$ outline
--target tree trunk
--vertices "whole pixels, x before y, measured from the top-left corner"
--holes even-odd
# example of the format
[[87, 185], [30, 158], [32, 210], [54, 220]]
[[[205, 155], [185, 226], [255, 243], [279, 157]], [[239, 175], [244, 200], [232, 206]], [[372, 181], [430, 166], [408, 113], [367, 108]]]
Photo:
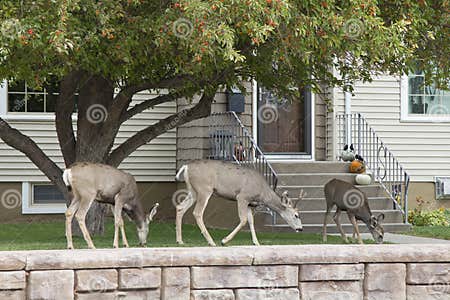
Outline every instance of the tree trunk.
[[[75, 150], [75, 162], [106, 163], [106, 158], [111, 147], [118, 130], [119, 124], [119, 120], [111, 120], [112, 117], [109, 112], [113, 103], [114, 88], [112, 83], [104, 78], [99, 76], [92, 76], [87, 81], [79, 90], [77, 130], [77, 140]], [[104, 235], [104, 228], [105, 218], [108, 211], [108, 205], [94, 201], [86, 217], [86, 224], [91, 235]], [[74, 234], [80, 234], [78, 226], [74, 226]]]

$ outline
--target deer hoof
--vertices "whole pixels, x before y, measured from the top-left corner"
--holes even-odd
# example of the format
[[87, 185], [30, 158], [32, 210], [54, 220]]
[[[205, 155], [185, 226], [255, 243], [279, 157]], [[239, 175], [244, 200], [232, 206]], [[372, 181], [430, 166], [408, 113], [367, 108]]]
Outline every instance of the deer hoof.
[[73, 250], [75, 248], [72, 246], [68, 246], [67, 249], [69, 250]]
[[182, 241], [177, 241], [177, 244], [182, 245], [185, 243]]
[[[222, 246], [225, 246], [226, 245], [226, 241], [224, 240], [222, 240], [221, 243]], [[212, 246], [216, 246], [214, 245], [216, 244], [212, 245]]]

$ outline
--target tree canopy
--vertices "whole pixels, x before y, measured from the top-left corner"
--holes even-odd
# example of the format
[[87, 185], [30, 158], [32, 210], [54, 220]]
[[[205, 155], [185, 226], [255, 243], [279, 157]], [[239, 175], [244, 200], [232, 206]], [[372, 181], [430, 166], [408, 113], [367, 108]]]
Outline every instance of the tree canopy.
[[[217, 71], [229, 70], [221, 75], [226, 83], [233, 84], [243, 77], [252, 76], [267, 85], [284, 90], [288, 87], [322, 82], [326, 84], [343, 84], [338, 79], [346, 76], [351, 80], [368, 78], [376, 71], [399, 73], [415, 67], [435, 76], [442, 83], [448, 80], [449, 34], [448, 17], [449, 1], [380, 1], [354, 0], [350, 1], [224, 0], [203, 1], [199, 0], [170, 1], [114, 0], [51, 0], [19, 1], [11, 0], [0, 3], [1, 34], [0, 39], [0, 77], [24, 79], [39, 86], [48, 79], [50, 74], [61, 78], [74, 69], [102, 75], [120, 85], [143, 85], [150, 88], [167, 86], [182, 91], [182, 95], [192, 95], [205, 88], [208, 79], [217, 77]], [[333, 76], [332, 66], [336, 67], [339, 77]]]

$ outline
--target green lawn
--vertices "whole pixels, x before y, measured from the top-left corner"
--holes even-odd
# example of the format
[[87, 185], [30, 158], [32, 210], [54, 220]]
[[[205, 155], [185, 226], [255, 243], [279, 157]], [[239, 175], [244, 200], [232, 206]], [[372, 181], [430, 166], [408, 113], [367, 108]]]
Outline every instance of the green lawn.
[[412, 230], [402, 234], [418, 236], [422, 237], [426, 237], [442, 239], [450, 240], [450, 227], [448, 226], [413, 226]]
[[[49, 249], [66, 249], [65, 229], [63, 222], [53, 222], [50, 223], [0, 224], [0, 250], [26, 250]], [[322, 244], [322, 238], [320, 234], [302, 233], [293, 233], [257, 233], [261, 245], [312, 244]], [[178, 246], [175, 241], [175, 227], [173, 223], [152, 223], [150, 229], [148, 247], [169, 247]], [[196, 226], [186, 224], [183, 228], [183, 238], [186, 246], [207, 246], [207, 243]], [[113, 238], [113, 223], [109, 221], [106, 228], [106, 232], [105, 236], [98, 236], [92, 237], [97, 248], [112, 248]], [[240, 232], [228, 245], [251, 245], [251, 237], [249, 232]], [[131, 223], [126, 223], [127, 236], [131, 247], [136, 247], [138, 244], [135, 226]], [[210, 229], [210, 232], [217, 244], [220, 244], [220, 240], [231, 231], [227, 230]], [[82, 238], [78, 237], [74, 237], [74, 244], [75, 248], [86, 248], [86, 244]], [[337, 244], [342, 243], [341, 238], [336, 236], [328, 236], [328, 244]], [[366, 241], [365, 242], [370, 243], [373, 241]]]

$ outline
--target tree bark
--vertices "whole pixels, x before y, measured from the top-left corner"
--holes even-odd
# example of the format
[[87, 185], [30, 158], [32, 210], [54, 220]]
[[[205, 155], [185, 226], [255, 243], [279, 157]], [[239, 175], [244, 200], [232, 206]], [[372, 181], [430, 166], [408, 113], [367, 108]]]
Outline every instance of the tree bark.
[[75, 107], [75, 94], [85, 75], [83, 71], [74, 71], [65, 76], [61, 82], [59, 95], [56, 102], [55, 119], [55, 123], [58, 139], [65, 163], [66, 167], [68, 167], [75, 162], [76, 156], [75, 148], [76, 146], [76, 142], [73, 127], [72, 114]]

